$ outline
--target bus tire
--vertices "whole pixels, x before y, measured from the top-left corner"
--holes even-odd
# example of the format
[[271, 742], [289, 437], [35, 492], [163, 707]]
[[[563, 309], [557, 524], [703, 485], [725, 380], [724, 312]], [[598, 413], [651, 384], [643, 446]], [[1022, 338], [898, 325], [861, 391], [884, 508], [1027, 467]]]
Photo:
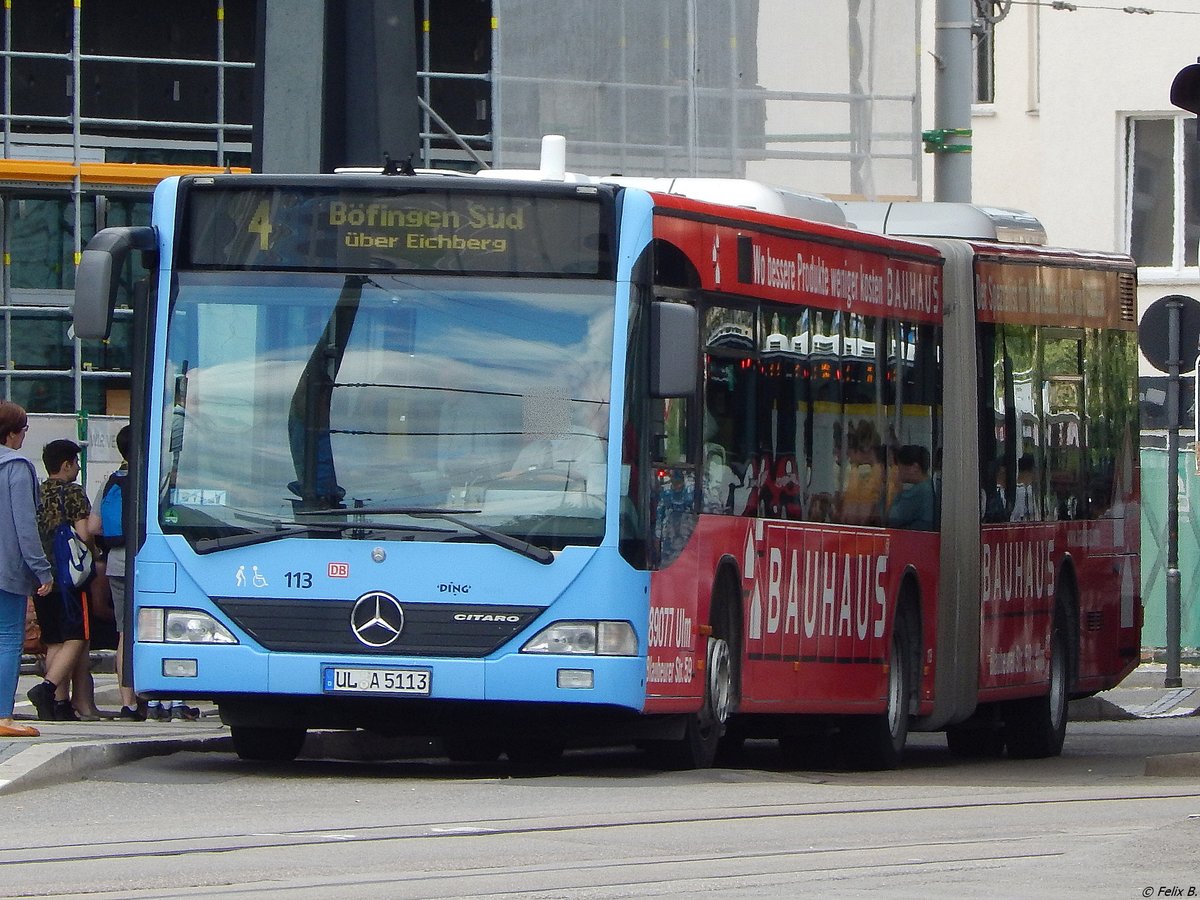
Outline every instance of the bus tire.
[[847, 717], [842, 728], [843, 747], [847, 760], [856, 768], [870, 770], [895, 769], [901, 761], [909, 730], [909, 707], [916, 683], [916, 641], [914, 617], [903, 609], [896, 619], [893, 629], [888, 670], [887, 700], [884, 712], [876, 715]]
[[746, 755], [746, 744], [747, 736], [745, 728], [739, 725], [736, 717], [726, 723], [725, 732], [719, 740], [717, 752], [713, 764], [720, 767], [737, 767], [744, 764]]
[[1055, 617], [1050, 639], [1049, 686], [1047, 693], [1039, 696], [1011, 702], [1006, 710], [1004, 731], [1009, 757], [1017, 759], [1035, 759], [1061, 755], [1065, 737], [1071, 664], [1066, 619], [1060, 608]]
[[267, 762], [289, 762], [295, 760], [303, 746], [307, 732], [303, 727], [257, 727], [230, 725], [232, 742], [237, 755], [241, 760]]
[[734, 690], [732, 652], [728, 641], [723, 637], [714, 634], [708, 637], [705, 676], [705, 695], [699, 711], [686, 717], [683, 736], [674, 740], [656, 740], [647, 742], [646, 749], [653, 763], [660, 768], [682, 770], [709, 768], [714, 764], [721, 739], [725, 730], [725, 724], [732, 712]]

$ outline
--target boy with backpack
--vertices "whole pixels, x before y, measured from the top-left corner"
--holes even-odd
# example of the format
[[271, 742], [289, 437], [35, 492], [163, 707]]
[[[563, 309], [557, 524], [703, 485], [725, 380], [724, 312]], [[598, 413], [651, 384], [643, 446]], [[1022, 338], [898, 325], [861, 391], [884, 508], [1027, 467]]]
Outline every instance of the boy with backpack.
[[70, 524], [83, 541], [89, 541], [90, 504], [85, 492], [78, 483], [80, 446], [67, 438], [49, 442], [43, 449], [42, 460], [49, 476], [41, 486], [41, 506], [38, 512], [38, 524], [44, 551], [56, 573], [57, 590], [34, 598], [35, 611], [47, 649], [44, 680], [28, 691], [27, 695], [41, 720], [97, 720], [102, 716], [95, 705], [89, 653], [90, 627], [85, 583], [78, 587], [64, 579], [58, 565], [55, 543], [56, 532], [62, 523]]
[[123, 507], [131, 439], [130, 425], [125, 425], [116, 434], [116, 445], [123, 462], [108, 478], [97, 493], [89, 520], [89, 525], [99, 547], [106, 555], [106, 571], [112, 596], [118, 640], [115, 663], [122, 706], [116, 718], [137, 721], [146, 719], [145, 707], [123, 676], [123, 659], [124, 625], [126, 602], [126, 555], [123, 528]]

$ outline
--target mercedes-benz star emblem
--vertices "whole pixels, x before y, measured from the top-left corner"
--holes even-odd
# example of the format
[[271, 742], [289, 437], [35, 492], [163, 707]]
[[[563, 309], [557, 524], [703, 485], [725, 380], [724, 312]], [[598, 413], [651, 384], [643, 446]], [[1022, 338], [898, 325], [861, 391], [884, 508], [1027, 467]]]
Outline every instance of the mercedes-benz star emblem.
[[350, 626], [355, 636], [363, 644], [372, 648], [386, 647], [398, 639], [404, 627], [404, 613], [398, 600], [386, 592], [380, 591], [371, 591], [359, 597], [352, 610]]

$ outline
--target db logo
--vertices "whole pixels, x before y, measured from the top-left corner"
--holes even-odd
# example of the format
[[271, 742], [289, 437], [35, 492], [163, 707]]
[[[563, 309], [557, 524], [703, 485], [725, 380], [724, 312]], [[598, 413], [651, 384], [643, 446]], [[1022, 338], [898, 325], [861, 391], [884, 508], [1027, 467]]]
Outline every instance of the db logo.
[[347, 578], [349, 575], [349, 564], [341, 562], [330, 562], [328, 565], [328, 577], [333, 578]]

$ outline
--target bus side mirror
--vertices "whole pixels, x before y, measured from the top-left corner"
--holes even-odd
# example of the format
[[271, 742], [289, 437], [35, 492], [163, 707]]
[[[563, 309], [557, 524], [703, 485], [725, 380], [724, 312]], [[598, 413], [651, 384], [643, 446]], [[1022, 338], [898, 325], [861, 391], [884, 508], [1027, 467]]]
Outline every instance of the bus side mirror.
[[651, 397], [658, 399], [689, 396], [695, 392], [698, 375], [698, 315], [695, 308], [687, 304], [655, 301], [651, 305], [651, 340], [649, 373]]
[[152, 251], [156, 249], [157, 239], [155, 230], [148, 226], [104, 228], [92, 238], [82, 253], [76, 277], [73, 311], [73, 327], [76, 337], [83, 339], [105, 339], [109, 336], [121, 272], [131, 250]]

